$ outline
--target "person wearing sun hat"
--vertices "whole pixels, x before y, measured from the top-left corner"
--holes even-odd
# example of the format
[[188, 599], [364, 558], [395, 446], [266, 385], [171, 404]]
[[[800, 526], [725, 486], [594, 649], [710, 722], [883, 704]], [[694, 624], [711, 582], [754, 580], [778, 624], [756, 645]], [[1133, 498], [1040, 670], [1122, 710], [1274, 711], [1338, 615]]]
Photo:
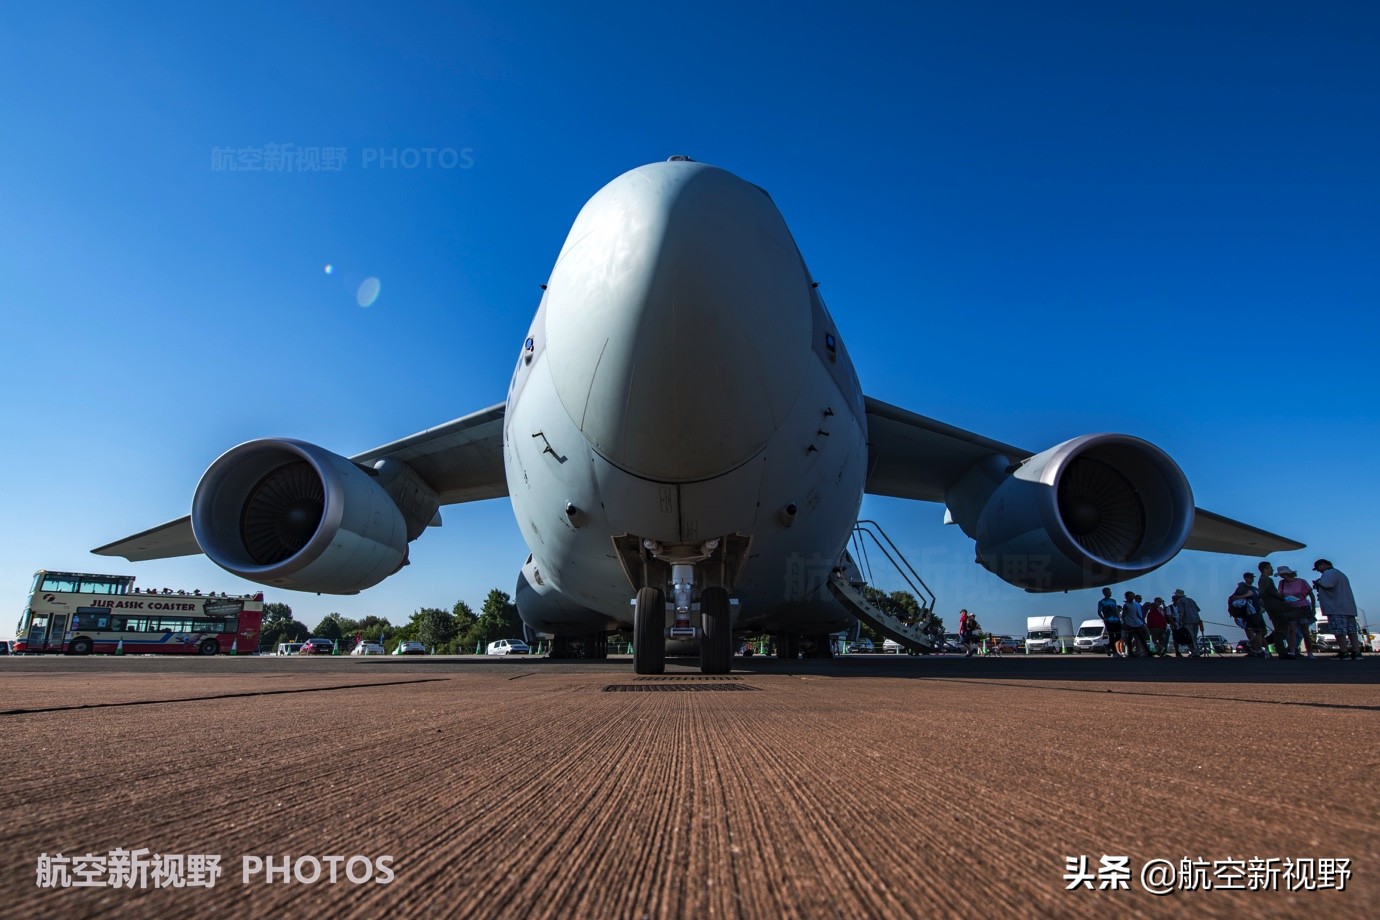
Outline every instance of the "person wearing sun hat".
[[1294, 613], [1294, 618], [1290, 635], [1290, 651], [1296, 655], [1300, 652], [1300, 640], [1306, 648], [1309, 660], [1315, 658], [1315, 641], [1312, 631], [1312, 626], [1315, 620], [1315, 600], [1313, 591], [1306, 580], [1302, 579], [1293, 568], [1282, 563], [1276, 570], [1279, 580], [1279, 591]]
[[1176, 658], [1180, 654], [1178, 650], [1179, 640], [1186, 636], [1185, 642], [1190, 646], [1190, 657], [1199, 657], [1198, 639], [1204, 632], [1204, 625], [1201, 618], [1201, 608], [1192, 598], [1187, 596], [1183, 588], [1177, 588], [1173, 595], [1171, 606], [1176, 623], [1177, 630], [1182, 630], [1182, 634], [1176, 632]]

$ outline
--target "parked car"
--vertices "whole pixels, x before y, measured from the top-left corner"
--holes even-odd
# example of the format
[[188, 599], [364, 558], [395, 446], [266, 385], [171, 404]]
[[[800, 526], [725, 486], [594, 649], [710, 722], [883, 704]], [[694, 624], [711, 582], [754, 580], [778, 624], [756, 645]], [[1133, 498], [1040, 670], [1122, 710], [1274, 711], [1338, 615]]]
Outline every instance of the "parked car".
[[525, 655], [530, 653], [530, 649], [525, 642], [519, 639], [503, 639], [487, 644], [486, 655], [514, 655], [518, 654]]
[[1205, 653], [1210, 650], [1217, 654], [1226, 654], [1230, 652], [1231, 647], [1225, 637], [1218, 635], [1206, 635], [1200, 637], [1198, 641], [1200, 653]]
[[351, 650], [350, 655], [354, 656], [377, 655], [385, 655], [385, 648], [380, 644], [369, 642], [360, 642]]
[[863, 637], [853, 641], [847, 647], [848, 653], [871, 653], [875, 651], [875, 647], [871, 639]]
[[335, 646], [333, 641], [325, 638], [317, 637], [307, 639], [299, 649], [297, 654], [301, 655], [316, 654], [324, 654], [328, 655], [333, 654], [335, 650]]
[[393, 653], [395, 655], [423, 655], [427, 654], [427, 649], [420, 641], [410, 640], [406, 640], [398, 644]]
[[995, 637], [998, 641], [999, 645], [999, 649], [1001, 653], [1020, 653], [1024, 651], [1024, 639], [1006, 635], [1001, 636]]
[[277, 656], [296, 655], [300, 650], [303, 643], [297, 642], [284, 642], [278, 644], [274, 654]]
[[0, 656], [2, 656], [14, 654], [12, 646], [13, 646], [13, 640], [0, 640]]

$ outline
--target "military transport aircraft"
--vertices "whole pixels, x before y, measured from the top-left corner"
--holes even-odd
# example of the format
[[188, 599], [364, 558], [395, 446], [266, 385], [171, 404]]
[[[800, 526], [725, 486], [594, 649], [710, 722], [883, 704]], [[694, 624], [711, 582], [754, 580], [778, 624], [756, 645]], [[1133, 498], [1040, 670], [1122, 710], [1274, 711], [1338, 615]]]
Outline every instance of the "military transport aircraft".
[[864, 492], [946, 504], [947, 517], [975, 541], [977, 560], [992, 573], [1031, 592], [1109, 585], [1155, 570], [1184, 548], [1259, 556], [1301, 544], [1195, 508], [1189, 485], [1173, 459], [1148, 442], [1122, 434], [1087, 434], [1034, 454], [865, 397], [842, 339], [776, 205], [764, 190], [720, 168], [677, 157], [624, 173], [595, 194], [576, 217], [522, 345], [505, 402], [347, 459], [297, 439], [260, 439], [235, 446], [212, 463], [195, 490], [191, 515], [94, 550], [137, 561], [202, 552], [234, 575], [277, 588], [348, 595], [375, 585], [407, 563], [409, 542], [440, 522], [439, 506], [507, 495], [531, 554], [519, 572], [515, 601], [528, 629], [555, 636], [554, 648], [602, 658], [608, 633], [632, 626], [636, 672], [661, 673], [668, 641], [696, 642], [707, 674], [730, 670], [734, 631], [773, 632], [781, 654], [795, 657], [802, 639], [849, 628], [853, 615], [824, 585], [848, 564], [846, 549]]

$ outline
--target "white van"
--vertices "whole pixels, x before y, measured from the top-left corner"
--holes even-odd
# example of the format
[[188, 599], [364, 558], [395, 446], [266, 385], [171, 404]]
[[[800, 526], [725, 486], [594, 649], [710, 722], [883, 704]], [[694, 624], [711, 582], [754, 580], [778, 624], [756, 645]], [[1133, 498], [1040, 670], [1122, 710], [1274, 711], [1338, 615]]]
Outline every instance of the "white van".
[[1108, 641], [1105, 625], [1101, 619], [1091, 619], [1082, 621], [1074, 639], [1074, 651], [1079, 653], [1099, 651], [1105, 653], [1107, 649]]
[[1026, 652], [1039, 652], [1052, 653], [1064, 651], [1075, 639], [1071, 618], [1066, 616], [1037, 616], [1028, 618], [1025, 648]]

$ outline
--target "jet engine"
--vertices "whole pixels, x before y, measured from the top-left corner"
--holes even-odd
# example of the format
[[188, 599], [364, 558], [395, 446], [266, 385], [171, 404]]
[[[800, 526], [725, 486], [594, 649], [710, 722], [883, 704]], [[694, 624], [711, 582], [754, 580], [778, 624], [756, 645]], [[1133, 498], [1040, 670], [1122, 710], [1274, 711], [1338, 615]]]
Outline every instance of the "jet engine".
[[1098, 434], [1073, 439], [1035, 455], [1012, 468], [1004, 458], [994, 458], [972, 471], [945, 496], [953, 516], [976, 541], [978, 563], [1005, 580], [1034, 593], [1106, 586], [1152, 571], [1172, 559], [1186, 543], [1194, 522], [1195, 509], [1191, 490], [1180, 468], [1167, 454], [1144, 440], [1124, 435]]
[[194, 495], [191, 519], [194, 536], [207, 557], [231, 573], [262, 584], [294, 590], [350, 595], [375, 585], [398, 570], [407, 560], [409, 531], [398, 505], [373, 474], [347, 459], [311, 444], [289, 439], [259, 439], [236, 446], [217, 459], [202, 477]]

